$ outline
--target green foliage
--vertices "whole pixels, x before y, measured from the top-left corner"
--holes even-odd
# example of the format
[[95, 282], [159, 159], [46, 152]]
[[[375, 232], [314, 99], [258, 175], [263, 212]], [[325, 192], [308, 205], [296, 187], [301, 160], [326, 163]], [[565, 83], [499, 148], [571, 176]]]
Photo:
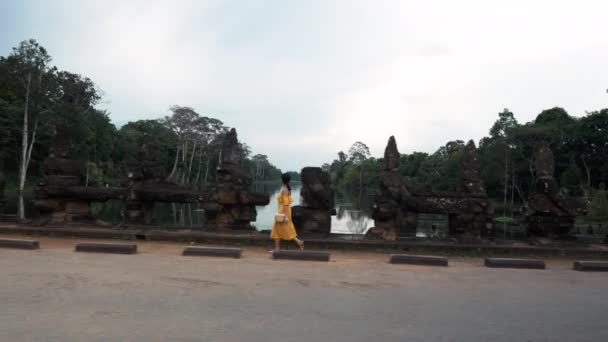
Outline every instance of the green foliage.
[[[139, 151], [145, 133], [156, 148], [156, 156], [170, 174], [175, 164], [174, 179], [182, 183], [197, 186], [213, 182], [221, 150], [221, 144], [227, 129], [220, 120], [198, 114], [193, 108], [185, 106], [172, 106], [169, 115], [159, 120], [142, 120], [130, 122], [118, 129], [112, 124], [108, 113], [95, 108], [103, 94], [90, 78], [67, 71], [61, 71], [49, 64], [52, 60], [46, 49], [34, 40], [25, 40], [15, 47], [9, 56], [0, 58], [0, 159], [0, 164], [9, 176], [14, 178], [18, 165], [21, 156], [21, 139], [28, 80], [29, 84], [29, 137], [36, 130], [36, 142], [33, 149], [30, 169], [31, 179], [36, 180], [41, 174], [43, 161], [48, 155], [57, 126], [62, 128], [61, 133], [68, 136], [68, 155], [86, 161], [88, 166], [89, 184], [101, 184], [118, 185], [126, 181], [126, 168], [129, 163], [139, 159]], [[279, 179], [280, 171], [272, 165], [266, 156], [256, 155], [254, 159], [263, 158], [264, 179]], [[240, 149], [245, 165], [255, 172], [253, 166], [260, 163], [250, 161], [251, 149], [246, 143], [240, 142]]]
[[280, 181], [281, 174], [281, 170], [276, 167], [271, 163], [266, 155], [256, 154], [248, 161], [248, 168], [255, 181]]
[[569, 166], [561, 173], [560, 182], [561, 187], [567, 190], [571, 194], [577, 194], [581, 191], [582, 176], [582, 172], [580, 168], [576, 164], [573, 157]]
[[[608, 182], [608, 165], [605, 161], [608, 154], [608, 109], [588, 113], [580, 118], [571, 117], [563, 108], [555, 107], [541, 112], [534, 121], [520, 125], [512, 112], [506, 109], [498, 114], [498, 118], [491, 128], [488, 136], [481, 139], [478, 150], [481, 175], [489, 196], [499, 200], [505, 208], [509, 206], [504, 200], [513, 197], [516, 202], [525, 202], [535, 179], [535, 171], [532, 166], [534, 147], [539, 142], [548, 142], [553, 150], [555, 165], [555, 176], [560, 182], [562, 189], [575, 196], [587, 194], [590, 188], [597, 187], [600, 182]], [[431, 154], [417, 152], [401, 155], [399, 172], [414, 184], [426, 184], [435, 190], [459, 190], [461, 175], [461, 165], [464, 142], [458, 140], [449, 142]], [[352, 157], [358, 148], [351, 148], [348, 155], [339, 151], [338, 158], [322, 166], [331, 173], [335, 184], [342, 188], [358, 189], [358, 185], [375, 187], [382, 168], [382, 160], [368, 157], [356, 159]], [[376, 163], [375, 167], [356, 168], [360, 159], [367, 159], [371, 163]], [[363, 181], [360, 180], [361, 172], [363, 170]], [[359, 142], [352, 146], [364, 145]]]
[[415, 177], [419, 175], [423, 164], [428, 157], [427, 153], [418, 152], [414, 152], [411, 154], [402, 154], [400, 157], [400, 164], [399, 171], [401, 175], [408, 177]]
[[367, 145], [361, 142], [355, 142], [350, 148], [348, 154], [349, 159], [352, 163], [359, 164], [364, 161], [368, 158], [370, 157], [370, 153], [369, 149]]
[[590, 206], [589, 204], [588, 219], [591, 221], [599, 222], [603, 222], [608, 221], [608, 191], [606, 191], [605, 184], [601, 183], [598, 190], [594, 191], [592, 196]]
[[537, 125], [542, 125], [547, 126], [545, 125], [564, 126], [572, 123], [576, 120], [568, 114], [563, 108], [555, 107], [550, 109], [544, 110], [537, 116], [534, 122]]
[[514, 116], [512, 112], [505, 108], [502, 112], [499, 113], [499, 119], [494, 123], [489, 132], [491, 138], [497, 138], [506, 137], [510, 130], [518, 126], [518, 123]]
[[417, 174], [413, 176], [418, 179], [421, 183], [429, 184], [433, 190], [446, 191], [455, 191], [459, 189], [462, 170], [461, 166], [462, 160], [462, 154], [465, 144], [461, 139], [455, 141], [451, 141], [437, 150], [436, 152], [429, 156], [423, 161]]
[[380, 173], [382, 169], [382, 161], [374, 158], [370, 158], [363, 161], [358, 165], [350, 163], [345, 169], [344, 173], [344, 177], [339, 184], [344, 188], [353, 190], [362, 188], [374, 188], [378, 186]]
[[299, 173], [295, 171], [288, 171], [284, 173], [286, 173], [290, 175], [292, 181], [299, 181], [301, 180], [300, 173]]
[[501, 223], [511, 223], [515, 220], [512, 217], [502, 216], [495, 218], [495, 221]]

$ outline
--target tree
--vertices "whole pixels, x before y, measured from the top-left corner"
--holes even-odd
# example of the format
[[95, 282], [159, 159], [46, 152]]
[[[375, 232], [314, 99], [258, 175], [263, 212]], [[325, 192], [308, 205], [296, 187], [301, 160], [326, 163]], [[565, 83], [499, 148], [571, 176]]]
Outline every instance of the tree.
[[572, 154], [577, 157], [584, 169], [586, 184], [586, 191], [589, 192], [591, 188], [599, 186], [600, 182], [608, 180], [608, 167], [605, 161], [608, 154], [608, 109], [602, 109], [602, 110], [589, 113], [585, 116], [573, 123], [573, 131], [567, 142], [568, 147]]
[[[25, 220], [25, 208], [23, 200], [23, 193], [33, 150], [35, 144], [41, 116], [51, 108], [61, 95], [52, 84], [57, 81], [56, 67], [48, 67], [51, 59], [45, 48], [38, 44], [33, 38], [20, 43], [6, 59], [2, 59], [1, 63], [6, 65], [6, 70], [9, 76], [19, 84], [21, 88], [17, 95], [22, 101], [23, 107], [22, 113], [21, 146], [19, 165], [18, 190], [18, 219]], [[29, 125], [32, 120], [34, 125]]]
[[498, 114], [500, 118], [494, 123], [489, 132], [491, 138], [502, 138], [506, 137], [511, 129], [518, 126], [518, 123], [514, 116], [514, 114], [506, 108]]
[[[175, 105], [169, 108], [173, 115], [169, 116], [166, 116], [161, 122], [168, 128], [174, 132], [178, 139], [176, 149], [175, 159], [172, 170], [167, 179], [171, 179], [183, 184], [185, 183], [186, 171], [188, 161], [189, 143], [193, 143], [192, 150], [193, 155], [196, 151], [195, 124], [200, 117], [191, 107], [184, 107]], [[178, 166], [181, 163], [181, 167], [178, 171]], [[181, 153], [181, 161], [180, 160], [180, 151]]]
[[544, 110], [536, 117], [534, 123], [538, 125], [549, 125], [562, 126], [567, 125], [572, 123], [576, 120], [568, 114], [563, 108], [559, 107], [555, 107], [550, 109]]
[[361, 194], [362, 189], [363, 179], [363, 162], [369, 158], [371, 154], [370, 153], [368, 146], [363, 143], [359, 141], [353, 144], [349, 149], [348, 153], [350, 160], [353, 164], [358, 166], [359, 170], [359, 189]]
[[599, 187], [595, 192], [594, 190], [589, 207], [588, 218], [593, 221], [605, 222], [608, 218], [608, 191], [606, 191], [605, 183], [600, 183]]
[[266, 155], [260, 154], [256, 154], [251, 158], [250, 163], [250, 173], [256, 181], [279, 180], [281, 175], [281, 170], [277, 168], [271, 163]]
[[368, 146], [363, 143], [358, 141], [353, 144], [350, 148], [348, 152], [348, 156], [350, 160], [351, 161], [356, 164], [358, 164], [370, 157], [370, 152]]
[[451, 191], [457, 190], [460, 183], [461, 173], [461, 167], [462, 153], [465, 146], [464, 141], [461, 140], [449, 141], [446, 145], [441, 147], [434, 153], [421, 162], [418, 171], [418, 177], [422, 183], [429, 184], [434, 190]]
[[571, 159], [570, 164], [567, 169], [562, 172], [560, 176], [560, 186], [568, 191], [569, 194], [577, 194], [580, 192], [581, 188], [582, 173], [580, 169], [576, 164], [574, 156], [572, 156]]

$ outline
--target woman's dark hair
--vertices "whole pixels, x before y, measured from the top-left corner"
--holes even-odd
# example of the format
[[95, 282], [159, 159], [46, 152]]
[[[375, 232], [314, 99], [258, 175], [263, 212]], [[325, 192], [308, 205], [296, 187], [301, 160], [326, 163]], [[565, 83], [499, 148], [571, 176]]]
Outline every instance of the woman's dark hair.
[[283, 184], [287, 187], [290, 192], [291, 192], [290, 181], [291, 180], [291, 176], [289, 174], [285, 173], [281, 175], [281, 179]]

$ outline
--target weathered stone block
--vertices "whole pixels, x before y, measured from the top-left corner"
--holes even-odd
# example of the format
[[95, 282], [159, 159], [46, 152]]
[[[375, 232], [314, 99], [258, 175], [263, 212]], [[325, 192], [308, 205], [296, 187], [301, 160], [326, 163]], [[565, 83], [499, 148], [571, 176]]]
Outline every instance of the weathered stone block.
[[273, 259], [303, 260], [306, 261], [326, 261], [326, 262], [330, 260], [330, 253], [325, 251], [315, 251], [307, 250], [303, 251], [297, 250], [280, 250], [278, 251], [273, 251], [272, 255]]
[[26, 249], [30, 250], [33, 249], [38, 249], [39, 247], [39, 241], [35, 240], [10, 239], [0, 239], [0, 247], [3, 248]]
[[302, 201], [301, 205], [306, 208], [325, 209], [330, 210], [334, 208], [334, 201], [335, 193], [331, 183], [331, 178], [329, 174], [318, 167], [306, 167], [301, 170], [301, 176], [302, 188], [300, 193], [301, 195]]
[[545, 269], [545, 262], [541, 260], [533, 259], [507, 258], [486, 258], [484, 262], [486, 267], [497, 268], [510, 268], [533, 269]]
[[184, 249], [182, 255], [187, 256], [201, 256], [222, 257], [237, 258], [241, 258], [242, 254], [242, 248], [212, 247], [207, 247], [189, 246]]
[[222, 204], [235, 205], [239, 203], [238, 198], [238, 193], [235, 191], [218, 191], [217, 198], [218, 199], [218, 203]]
[[448, 266], [448, 257], [438, 256], [412, 255], [399, 254], [395, 254], [390, 256], [389, 262], [392, 264], [405, 264], [418, 265], [441, 266]]
[[608, 261], [575, 261], [573, 265], [574, 270], [583, 271], [604, 272], [608, 272]]
[[324, 209], [305, 208], [301, 206], [292, 206], [292, 217], [294, 225], [299, 233], [307, 233], [311, 232], [316, 233], [322, 233], [329, 234], [331, 229], [331, 215], [328, 210]]
[[107, 243], [78, 243], [75, 248], [75, 252], [85, 252], [102, 253], [125, 254], [133, 254], [137, 253], [137, 244], [129, 244]]

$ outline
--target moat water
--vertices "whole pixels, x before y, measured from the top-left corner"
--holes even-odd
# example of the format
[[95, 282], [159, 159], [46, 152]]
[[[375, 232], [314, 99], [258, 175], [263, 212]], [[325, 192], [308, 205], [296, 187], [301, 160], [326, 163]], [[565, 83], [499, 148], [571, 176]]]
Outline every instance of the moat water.
[[[370, 202], [366, 194], [345, 194], [339, 193], [336, 198], [336, 207], [337, 215], [332, 216], [332, 233], [341, 234], [364, 234], [374, 223], [370, 215]], [[153, 216], [155, 224], [167, 228], [180, 228], [185, 227], [193, 229], [204, 227], [205, 221], [203, 210], [196, 204], [184, 204], [156, 203]], [[257, 220], [251, 224], [258, 230], [270, 230], [277, 210], [277, 198], [281, 187], [280, 183], [261, 183], [252, 185], [252, 190], [270, 194], [270, 205], [257, 207]], [[101, 220], [114, 226], [120, 226], [123, 221], [124, 203], [119, 200], [112, 200], [105, 203], [93, 203], [92, 208], [94, 215]], [[5, 205], [2, 213], [11, 214], [17, 212], [16, 203], [16, 193], [7, 192]], [[26, 208], [26, 214], [28, 218], [37, 218], [38, 214], [32, 205], [31, 193], [25, 198]], [[301, 184], [294, 182], [292, 189], [293, 205], [298, 205], [300, 201], [300, 194]]]
[[[366, 194], [362, 194], [338, 193], [336, 197], [336, 207], [337, 215], [332, 216], [332, 225], [331, 232], [338, 234], [364, 234], [369, 228], [373, 227], [374, 222], [371, 218], [370, 213], [370, 203]], [[272, 226], [274, 216], [278, 209], [277, 198], [281, 188], [280, 184], [260, 184], [255, 186], [254, 190], [269, 193], [270, 195], [270, 205], [258, 208], [258, 216], [254, 225], [259, 230], [269, 230]], [[295, 182], [292, 187], [292, 195], [294, 202], [292, 205], [299, 205], [301, 185]]]

